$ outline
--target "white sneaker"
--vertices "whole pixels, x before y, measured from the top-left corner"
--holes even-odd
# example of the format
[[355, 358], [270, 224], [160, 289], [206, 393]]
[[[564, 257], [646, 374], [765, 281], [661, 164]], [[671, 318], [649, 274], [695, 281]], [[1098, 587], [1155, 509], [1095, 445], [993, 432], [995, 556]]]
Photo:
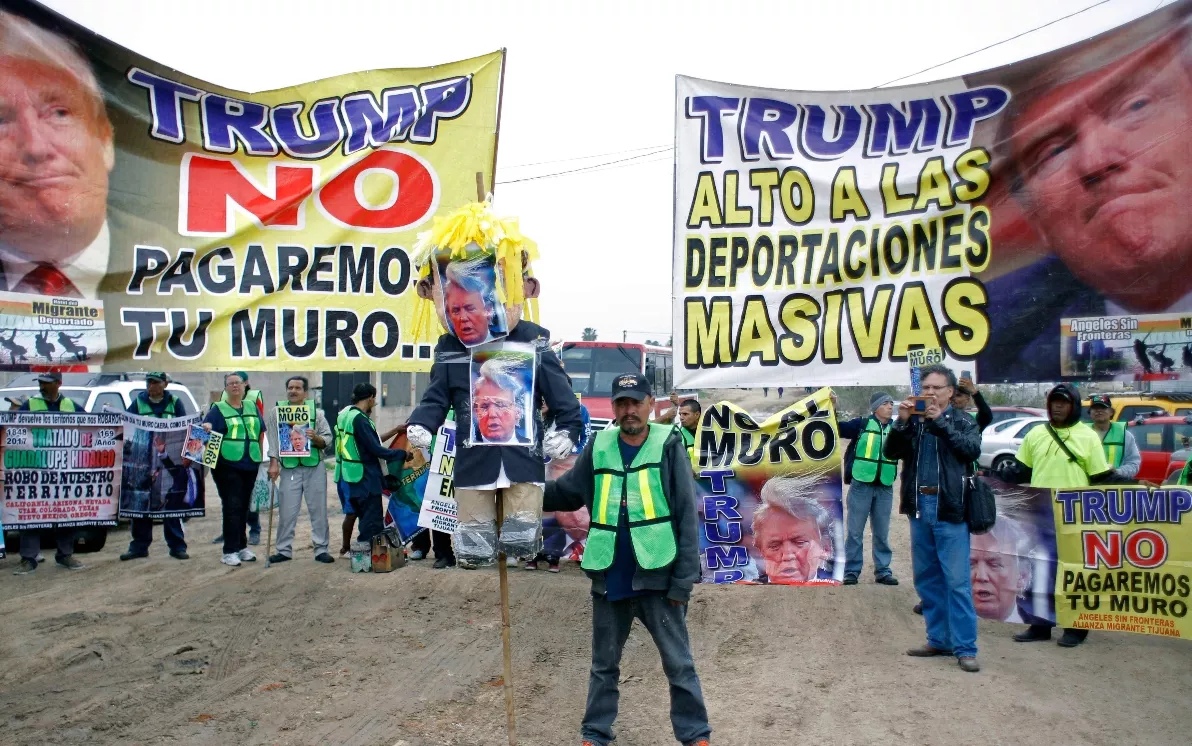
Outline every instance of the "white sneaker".
[[241, 561], [238, 555], [234, 553], [223, 555], [221, 562], [226, 565], [236, 567], [241, 565]]
[[508, 557], [506, 560], [506, 567], [516, 568], [518, 565], [518, 559], [513, 557]]
[[241, 562], [253, 562], [257, 559], [255, 554], [249, 549], [246, 548], [239, 551], [238, 557]]

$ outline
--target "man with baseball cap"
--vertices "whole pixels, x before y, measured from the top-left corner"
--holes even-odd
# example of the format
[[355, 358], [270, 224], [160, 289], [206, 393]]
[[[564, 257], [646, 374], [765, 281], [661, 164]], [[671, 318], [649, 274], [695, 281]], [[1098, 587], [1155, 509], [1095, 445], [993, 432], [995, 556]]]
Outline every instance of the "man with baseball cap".
[[582, 746], [606, 746], [614, 739], [613, 724], [618, 708], [619, 661], [634, 619], [641, 620], [658, 647], [670, 686], [672, 726], [676, 739], [686, 746], [709, 746], [710, 728], [686, 629], [686, 607], [693, 585], [699, 580], [698, 527], [695, 503], [695, 486], [682, 437], [672, 426], [648, 422], [655, 402], [649, 380], [639, 374], [624, 374], [614, 379], [611, 394], [616, 425], [593, 436], [569, 472], [545, 486], [544, 511], [574, 511], [587, 507], [591, 516], [591, 526], [581, 566], [592, 581], [593, 624], [592, 657], [587, 704], [581, 727]]
[[[843, 585], [856, 585], [863, 566], [865, 525], [868, 520], [872, 521], [873, 546], [872, 551], [876, 584], [899, 585], [890, 568], [892, 552], [888, 542], [897, 460], [884, 456], [884, 445], [891, 426], [894, 412], [893, 398], [885, 392], [875, 392], [870, 401], [871, 416], [837, 422], [840, 437], [851, 441], [844, 457], [844, 481], [850, 485], [847, 496], [847, 515], [846, 564]], [[834, 404], [837, 396], [833, 393], [832, 397]]]
[[1104, 394], [1095, 394], [1090, 397], [1089, 409], [1092, 422], [1092, 428], [1101, 440], [1106, 459], [1114, 472], [1114, 480], [1130, 482], [1136, 478], [1141, 467], [1142, 457], [1134, 436], [1128, 429], [1125, 422], [1112, 422], [1113, 414], [1111, 398]]
[[[189, 414], [184, 401], [166, 390], [170, 378], [163, 372], [150, 372], [146, 374], [146, 389], [138, 393], [127, 409], [128, 414], [165, 419], [183, 417]], [[131, 519], [131, 530], [132, 538], [127, 552], [119, 558], [124, 561], [148, 557], [153, 537], [153, 518], [147, 516]], [[171, 557], [180, 560], [189, 560], [182, 521], [178, 518], [163, 518], [162, 523], [164, 536]]]
[[[56, 526], [50, 529], [20, 532], [20, 564], [13, 574], [20, 575], [32, 573], [38, 566], [38, 558], [43, 534], [52, 534], [56, 540], [57, 550], [55, 560], [59, 566], [72, 570], [86, 569], [84, 565], [73, 557], [76, 535], [75, 528], [61, 528]], [[60, 395], [60, 388], [62, 381], [62, 374], [56, 371], [42, 372], [37, 376], [39, 394], [31, 397], [19, 406], [19, 411], [45, 413], [52, 412], [70, 413], [82, 411], [72, 399]]]

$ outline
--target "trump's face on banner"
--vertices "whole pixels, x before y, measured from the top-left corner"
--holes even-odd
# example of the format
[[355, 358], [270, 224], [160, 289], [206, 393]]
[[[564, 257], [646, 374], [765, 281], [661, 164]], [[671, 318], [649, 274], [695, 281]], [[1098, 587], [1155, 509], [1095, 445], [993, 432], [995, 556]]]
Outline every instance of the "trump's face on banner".
[[114, 164], [113, 133], [96, 80], [88, 64], [69, 42], [20, 18], [0, 12], [0, 242], [7, 251], [27, 261], [67, 266], [97, 238], [105, 222], [109, 172]]

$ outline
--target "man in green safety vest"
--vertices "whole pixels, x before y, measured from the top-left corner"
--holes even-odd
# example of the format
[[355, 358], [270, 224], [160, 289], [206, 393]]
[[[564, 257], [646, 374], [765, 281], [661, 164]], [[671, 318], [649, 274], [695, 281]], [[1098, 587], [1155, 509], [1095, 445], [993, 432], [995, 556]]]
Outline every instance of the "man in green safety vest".
[[[863, 567], [864, 526], [870, 519], [873, 541], [872, 553], [876, 584], [899, 585], [890, 567], [892, 553], [888, 540], [893, 498], [893, 484], [896, 477], [897, 461], [884, 455], [884, 445], [892, 423], [894, 409], [892, 397], [883, 391], [872, 395], [870, 403], [871, 416], [836, 423], [840, 437], [852, 441], [844, 457], [844, 482], [849, 485], [846, 501], [847, 514], [846, 564], [843, 585], [856, 585]], [[832, 398], [835, 405], [836, 397], [833, 392]]]
[[1090, 397], [1090, 415], [1094, 432], [1100, 437], [1107, 462], [1115, 470], [1114, 480], [1129, 481], [1137, 478], [1142, 462], [1142, 457], [1133, 434], [1129, 430], [1124, 422], [1114, 422], [1112, 405], [1110, 397], [1104, 394], [1095, 394]]
[[[168, 419], [190, 415], [183, 400], [167, 391], [169, 378], [165, 372], [151, 372], [146, 374], [146, 389], [138, 393], [127, 409], [128, 413], [141, 416]], [[132, 538], [127, 552], [119, 556], [122, 561], [148, 557], [153, 535], [153, 518], [147, 517], [131, 518], [131, 530]], [[178, 518], [164, 518], [162, 522], [163, 532], [171, 557], [181, 560], [189, 559], [182, 520]]]
[[624, 374], [614, 379], [611, 394], [617, 426], [595, 434], [569, 472], [545, 486], [544, 506], [545, 511], [575, 511], [586, 506], [591, 516], [591, 526], [581, 566], [592, 580], [593, 614], [592, 662], [586, 710], [581, 729], [584, 746], [607, 746], [614, 738], [612, 726], [618, 709], [619, 661], [634, 618], [640, 619], [658, 647], [670, 686], [672, 727], [677, 740], [688, 746], [708, 746], [710, 729], [686, 628], [686, 604], [700, 573], [694, 479], [681, 436], [671, 426], [648, 423], [654, 402], [650, 382], [640, 374]]
[[322, 563], [333, 563], [334, 559], [328, 551], [327, 476], [323, 463], [324, 452], [333, 442], [331, 430], [322, 411], [309, 396], [309, 380], [302, 376], [292, 376], [286, 382], [287, 400], [277, 402], [277, 407], [292, 406], [303, 408], [309, 427], [309, 456], [279, 456], [280, 450], [287, 444], [280, 439], [278, 409], [273, 407], [267, 415], [267, 425], [270, 463], [268, 473], [270, 480], [278, 480], [278, 523], [276, 539], [276, 553], [269, 557], [270, 564], [292, 560], [292, 545], [298, 517], [304, 494], [311, 525], [311, 537], [315, 552], [314, 559]]
[[233, 567], [256, 560], [255, 554], [247, 548], [247, 518], [257, 473], [264, 456], [263, 441], [264, 430], [261, 415], [256, 403], [244, 400], [245, 382], [239, 373], [230, 373], [225, 376], [225, 396], [211, 407], [204, 421], [204, 430], [223, 434], [219, 457], [211, 473], [221, 499], [223, 518], [223, 563]]
[[335, 448], [336, 458], [334, 479], [342, 488], [358, 521], [359, 540], [367, 542], [384, 531], [384, 521], [382, 498], [383, 477], [380, 460], [404, 463], [408, 453], [400, 449], [389, 449], [382, 446], [370, 415], [376, 406], [376, 388], [370, 383], [359, 383], [352, 389], [352, 406], [342, 409], [338, 417], [335, 434]]
[[[21, 530], [20, 535], [20, 564], [13, 574], [20, 575], [32, 573], [38, 566], [42, 536], [44, 532], [54, 536], [57, 548], [55, 559], [59, 566], [72, 570], [81, 570], [87, 567], [73, 557], [76, 533], [74, 528], [55, 528], [40, 530]], [[60, 394], [62, 376], [60, 372], [53, 371], [39, 374], [37, 379], [40, 392], [21, 404], [18, 411], [49, 413], [69, 413], [85, 411], [71, 399]]]

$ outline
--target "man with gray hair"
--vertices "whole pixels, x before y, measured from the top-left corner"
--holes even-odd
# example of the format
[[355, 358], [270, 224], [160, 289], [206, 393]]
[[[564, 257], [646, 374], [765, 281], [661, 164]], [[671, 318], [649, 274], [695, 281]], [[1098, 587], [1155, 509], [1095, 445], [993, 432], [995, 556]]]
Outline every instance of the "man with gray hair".
[[814, 497], [819, 476], [777, 476], [767, 481], [760, 491], [760, 508], [753, 514], [752, 529], [754, 545], [764, 562], [764, 572], [758, 579], [773, 584], [802, 584], [832, 578], [835, 541], [835, 527], [831, 515]]
[[964, 511], [964, 478], [968, 467], [979, 455], [982, 437], [973, 418], [950, 407], [957, 383], [954, 373], [940, 364], [921, 368], [922, 393], [927, 399], [925, 412], [913, 415], [915, 402], [906, 400], [899, 404], [898, 418], [888, 436], [883, 450], [886, 458], [903, 460], [900, 512], [910, 517], [914, 585], [922, 602], [927, 635], [926, 645], [906, 651], [913, 657], [955, 656], [962, 671], [979, 672], [976, 649], [977, 625], [971, 587], [969, 530]]
[[444, 308], [445, 314], [457, 338], [466, 346], [470, 347], [488, 341], [497, 309], [494, 297], [494, 288], [487, 280], [487, 273], [494, 272], [492, 258], [482, 256], [476, 259], [450, 262], [446, 265], [444, 288]]
[[[843, 459], [844, 482], [850, 485], [847, 495], [847, 537], [845, 545], [846, 561], [843, 585], [857, 584], [863, 566], [864, 546], [864, 531], [867, 520], [872, 519], [873, 553], [875, 583], [893, 586], [899, 584], [890, 567], [892, 553], [888, 540], [893, 498], [892, 486], [896, 478], [897, 460], [885, 458], [884, 445], [893, 419], [893, 398], [885, 392], [875, 392], [870, 401], [871, 416], [837, 422], [839, 436], [851, 441]], [[832, 397], [835, 406], [836, 396], [833, 392]]]
[[0, 10], [0, 290], [44, 295], [96, 298], [102, 280], [107, 271], [110, 245], [106, 217], [109, 172], [114, 164], [113, 129], [105, 109], [103, 95], [89, 64], [70, 41], [21, 17]]
[[480, 366], [473, 388], [472, 404], [474, 411], [475, 431], [472, 435], [487, 443], [531, 445], [528, 434], [519, 437], [518, 428], [524, 417], [524, 402], [527, 388], [518, 377], [521, 358], [498, 357], [489, 358]]

